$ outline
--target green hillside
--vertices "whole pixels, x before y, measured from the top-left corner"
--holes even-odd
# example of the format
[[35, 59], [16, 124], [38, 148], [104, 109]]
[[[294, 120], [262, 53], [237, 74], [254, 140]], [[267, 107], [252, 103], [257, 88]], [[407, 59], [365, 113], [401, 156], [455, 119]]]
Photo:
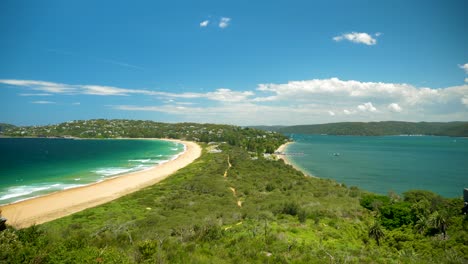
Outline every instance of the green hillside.
[[272, 153], [276, 150], [275, 146], [279, 146], [289, 139], [282, 134], [251, 128], [242, 128], [237, 126], [214, 124], [182, 123], [163, 123], [150, 121], [114, 119], [113, 120], [99, 119], [91, 120], [77, 120], [53, 125], [41, 126], [25, 126], [21, 127], [9, 126], [3, 131], [3, 135], [14, 137], [54, 137], [97, 138], [162, 138], [179, 139], [205, 143], [214, 142], [226, 142], [234, 146], [238, 146], [250, 151], [258, 153]]
[[320, 134], [337, 135], [348, 135], [371, 136], [400, 135], [424, 135], [447, 136], [451, 136], [464, 137], [468, 136], [468, 122], [450, 122], [446, 123], [438, 122], [419, 122], [417, 123], [411, 122], [387, 121], [385, 122], [351, 122], [335, 123], [312, 125], [302, 125], [283, 127], [256, 127], [260, 129], [275, 131], [282, 133]]
[[[463, 206], [463, 199], [446, 199], [430, 192], [416, 191], [405, 193], [404, 198], [393, 194], [382, 196], [364, 192], [355, 187], [347, 187], [330, 180], [307, 177], [282, 161], [269, 156], [258, 156], [244, 147], [217, 142], [220, 153], [210, 153], [206, 150], [214, 146], [201, 143], [204, 149], [202, 156], [194, 162], [160, 183], [103, 205], [93, 208], [41, 225], [21, 230], [9, 229], [0, 233], [0, 263], [7, 263], [462, 263], [468, 261], [468, 218], [459, 211]], [[267, 142], [277, 147], [280, 143]]]
[[0, 123], [0, 135], [3, 131], [15, 128], [15, 126], [10, 124], [2, 123]]

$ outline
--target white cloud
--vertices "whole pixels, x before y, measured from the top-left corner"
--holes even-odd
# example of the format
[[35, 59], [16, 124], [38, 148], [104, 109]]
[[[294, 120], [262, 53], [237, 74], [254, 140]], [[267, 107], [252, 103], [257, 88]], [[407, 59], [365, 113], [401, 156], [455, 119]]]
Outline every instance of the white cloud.
[[91, 95], [102, 95], [107, 96], [112, 95], [116, 96], [117, 95], [121, 96], [126, 95], [133, 93], [139, 93], [141, 94], [150, 93], [150, 91], [138, 90], [125, 89], [114, 87], [107, 86], [91, 85], [81, 85], [77, 86], [81, 89], [80, 93]]
[[21, 96], [52, 96], [52, 94], [46, 93], [21, 93], [17, 95]]
[[172, 93], [138, 89], [129, 89], [109, 86], [95, 85], [73, 85], [56, 83], [30, 80], [0, 80], [0, 83], [28, 88], [40, 91], [46, 91], [50, 93], [50, 95], [55, 94], [60, 94], [75, 95], [79, 94], [105, 96], [129, 96], [134, 94], [165, 97], [170, 99], [175, 98], [193, 99], [202, 98], [214, 101], [231, 102], [235, 102], [247, 100], [255, 93], [251, 91], [235, 91], [224, 88], [220, 88], [212, 92], [202, 93]]
[[200, 27], [207, 27], [210, 21], [209, 20], [205, 20], [201, 22], [200, 22], [199, 26], [200, 24]]
[[367, 102], [367, 103], [362, 104], [357, 107], [360, 111], [367, 112], [376, 112], [377, 110], [373, 105], [371, 102]]
[[33, 101], [30, 103], [37, 104], [55, 104], [55, 102], [49, 101]]
[[11, 80], [0, 80], [0, 83], [11, 85], [32, 87], [33, 90], [37, 90], [46, 92], [51, 93], [67, 93], [71, 92], [75, 89], [64, 84], [48, 82], [31, 80], [13, 80], [9, 79]]
[[221, 17], [220, 21], [218, 25], [221, 28], [225, 28], [229, 26], [230, 24], [231, 18], [225, 17]]
[[465, 80], [465, 83], [468, 83], [468, 78], [465, 78], [464, 82]]
[[[468, 63], [463, 64], [465, 65], [459, 65], [460, 68], [464, 70], [467, 75], [468, 73]], [[465, 80], [466, 82], [466, 79]]]
[[424, 87], [420, 88], [407, 84], [372, 82], [363, 82], [351, 80], [344, 81], [334, 77], [329, 79], [317, 79], [302, 81], [292, 81], [282, 84], [259, 84], [257, 90], [263, 92], [273, 93], [274, 95], [269, 94], [269, 98], [274, 98], [275, 101], [290, 100], [308, 101], [311, 100], [323, 100], [327, 101], [334, 100], [345, 100], [349, 102], [355, 101], [361, 103], [372, 100], [373, 101], [398, 101], [410, 105], [441, 103], [446, 103], [454, 100], [461, 95], [468, 93], [468, 85], [459, 86], [437, 89], [428, 88]]
[[464, 107], [468, 107], [468, 95], [465, 95], [461, 100], [462, 104], [466, 106]]
[[[468, 84], [458, 86], [435, 89], [426, 87], [417, 87], [408, 84], [373, 82], [364, 82], [353, 80], [341, 80], [337, 78], [329, 78], [277, 83], [261, 84], [254, 90], [237, 91], [226, 88], [221, 88], [205, 92], [170, 92], [142, 89], [135, 89], [98, 85], [64, 84], [30, 80], [0, 80], [0, 84], [15, 86], [25, 91], [39, 91], [57, 96], [73, 96], [77, 95], [98, 96], [127, 96], [120, 99], [122, 105], [112, 108], [128, 111], [153, 111], [176, 115], [173, 121], [192, 121], [239, 124], [286, 124], [323, 123], [330, 122], [330, 116], [333, 116], [333, 121], [376, 121], [383, 120], [430, 121], [468, 120]], [[153, 102], [152, 105], [141, 106], [139, 102]], [[404, 110], [406, 115], [397, 114]]]
[[[377, 40], [367, 33], [351, 32], [352, 33], [347, 33], [337, 36], [333, 37], [333, 40], [338, 42], [343, 40], [347, 40], [351, 42], [363, 44], [368, 45], [375, 45], [377, 42]], [[377, 37], [381, 35], [381, 33], [376, 33], [375, 36]]]
[[82, 103], [78, 102], [74, 102], [74, 103], [71, 104], [73, 105], [80, 105]]
[[209, 92], [205, 94], [207, 99], [218, 101], [231, 102], [238, 102], [247, 100], [247, 98], [254, 95], [254, 93], [250, 91], [241, 92], [235, 91], [233, 91], [229, 89], [221, 88], [222, 89], [218, 89], [214, 92]]
[[392, 103], [388, 105], [388, 109], [393, 112], [397, 112], [397, 113], [402, 111], [402, 108], [396, 103]]

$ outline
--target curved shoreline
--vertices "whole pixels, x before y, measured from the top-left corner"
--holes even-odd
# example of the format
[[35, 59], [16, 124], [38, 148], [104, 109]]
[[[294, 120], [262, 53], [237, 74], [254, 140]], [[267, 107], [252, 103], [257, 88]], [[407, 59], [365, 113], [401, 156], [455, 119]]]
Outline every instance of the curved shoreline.
[[8, 219], [8, 224], [17, 228], [22, 228], [46, 222], [72, 214], [88, 208], [103, 204], [123, 196], [154, 184], [166, 178], [180, 169], [191, 163], [201, 155], [201, 147], [197, 144], [193, 142], [168, 139], [156, 139], [161, 140], [177, 142], [185, 145], [185, 151], [175, 159], [148, 169], [134, 172], [115, 177], [99, 182], [79, 187], [56, 192], [42, 196], [2, 206], [0, 208], [2, 216]]
[[288, 159], [286, 154], [285, 154], [289, 145], [295, 143], [293, 142], [287, 142], [279, 147], [276, 151], [275, 153], [284, 153], [282, 154], [277, 154], [277, 157], [285, 162], [285, 164], [291, 165], [293, 168], [303, 173], [305, 176], [317, 178], [316, 176], [309, 173], [294, 163], [289, 159]]

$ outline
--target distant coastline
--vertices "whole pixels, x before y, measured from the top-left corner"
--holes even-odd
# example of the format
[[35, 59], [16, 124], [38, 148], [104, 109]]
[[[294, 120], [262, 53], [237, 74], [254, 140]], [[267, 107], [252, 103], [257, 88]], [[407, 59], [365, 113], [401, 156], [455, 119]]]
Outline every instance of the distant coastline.
[[178, 170], [188, 165], [201, 155], [201, 147], [197, 144], [193, 142], [169, 139], [144, 138], [148, 140], [161, 140], [175, 142], [185, 145], [185, 151], [180, 154], [174, 159], [165, 163], [154, 166], [148, 169], [125, 174], [110, 178], [103, 181], [79, 187], [64, 190], [25, 200], [1, 206], [2, 215], [8, 219], [9, 224], [19, 228], [27, 227], [35, 224], [39, 224], [69, 215], [79, 211], [111, 201], [120, 197], [156, 183], [166, 178]]

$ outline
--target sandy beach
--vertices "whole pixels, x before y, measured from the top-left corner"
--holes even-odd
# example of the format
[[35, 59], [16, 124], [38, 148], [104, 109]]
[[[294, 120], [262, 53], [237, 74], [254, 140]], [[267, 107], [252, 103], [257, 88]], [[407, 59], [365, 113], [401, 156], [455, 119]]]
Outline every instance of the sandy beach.
[[[285, 153], [287, 149], [287, 146], [291, 144], [293, 142], [287, 142], [279, 147], [275, 152], [280, 153]], [[281, 155], [277, 155], [278, 158], [283, 160], [285, 163], [293, 166], [289, 160], [288, 160], [286, 155], [282, 154]]]
[[290, 165], [296, 169], [296, 170], [300, 171], [306, 175], [306, 176], [313, 177], [317, 177], [315, 176], [310, 174], [300, 168], [290, 161], [286, 155], [284, 153], [287, 153], [287, 147], [294, 142], [287, 142], [279, 147], [276, 151], [277, 152], [282, 153], [284, 154], [278, 155], [277, 156], [278, 158], [283, 160], [286, 164]]
[[3, 206], [0, 207], [2, 216], [8, 219], [7, 224], [18, 228], [22, 228], [46, 222], [72, 214], [88, 208], [97, 206], [156, 183], [166, 178], [180, 169], [188, 165], [201, 155], [201, 147], [197, 144], [193, 142], [174, 140], [169, 140], [184, 144], [186, 148], [185, 152], [173, 160], [159, 165], [143, 171], [134, 172], [93, 184], [66, 190], [27, 200]]

